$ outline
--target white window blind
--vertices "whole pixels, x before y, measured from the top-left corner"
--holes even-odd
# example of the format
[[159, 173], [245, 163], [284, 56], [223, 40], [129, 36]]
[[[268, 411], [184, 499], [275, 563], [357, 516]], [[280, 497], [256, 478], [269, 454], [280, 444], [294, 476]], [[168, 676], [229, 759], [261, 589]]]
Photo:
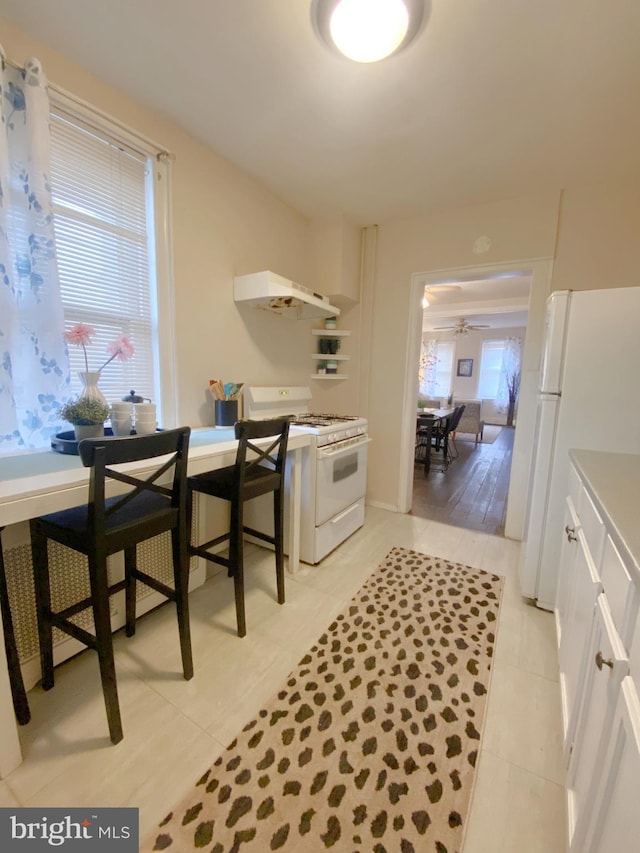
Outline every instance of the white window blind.
[[[149, 153], [137, 151], [105, 130], [98, 129], [81, 118], [55, 106], [51, 114], [51, 164], [56, 238], [61, 289], [67, 330], [80, 322], [94, 326], [95, 333], [87, 353], [90, 370], [97, 370], [109, 357], [106, 347], [120, 335], [125, 335], [135, 347], [135, 353], [129, 361], [113, 360], [102, 373], [100, 388], [109, 401], [119, 399], [130, 390], [159, 402], [160, 391], [154, 357], [158, 349], [157, 339], [152, 181], [153, 171]], [[85, 369], [83, 347], [69, 346], [72, 375], [72, 391], [80, 392], [81, 386], [76, 373]]]
[[494, 399], [497, 397], [502, 362], [505, 345], [505, 340], [484, 340], [482, 347], [478, 393], [478, 397]]
[[436, 346], [436, 350], [438, 361], [436, 367], [436, 396], [441, 397], [447, 397], [451, 394], [452, 386], [453, 364], [454, 358], [455, 346], [452, 341], [447, 341], [439, 340]]

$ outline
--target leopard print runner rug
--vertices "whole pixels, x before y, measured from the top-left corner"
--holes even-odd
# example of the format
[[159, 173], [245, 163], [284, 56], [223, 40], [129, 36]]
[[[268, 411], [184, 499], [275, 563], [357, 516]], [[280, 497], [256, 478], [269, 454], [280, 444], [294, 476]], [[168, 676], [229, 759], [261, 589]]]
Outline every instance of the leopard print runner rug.
[[140, 849], [217, 853], [262, 853], [277, 850], [305, 853], [325, 850], [366, 853], [452, 853], [460, 850], [468, 813], [484, 715], [502, 582], [496, 575], [401, 548], [394, 548], [345, 609], [304, 657], [278, 693], [242, 731], [188, 795], [162, 822]]

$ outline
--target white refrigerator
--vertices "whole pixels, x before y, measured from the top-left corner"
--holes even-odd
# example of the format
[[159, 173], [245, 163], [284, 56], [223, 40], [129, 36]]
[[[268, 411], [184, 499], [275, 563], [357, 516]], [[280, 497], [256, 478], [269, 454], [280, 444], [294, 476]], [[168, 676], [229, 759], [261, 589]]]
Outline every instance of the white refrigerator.
[[570, 449], [586, 449], [640, 454], [640, 286], [602, 290], [556, 291], [547, 302], [533, 453], [533, 462], [520, 564], [521, 593], [544, 609], [553, 610], [555, 605], [565, 499], [567, 493]]

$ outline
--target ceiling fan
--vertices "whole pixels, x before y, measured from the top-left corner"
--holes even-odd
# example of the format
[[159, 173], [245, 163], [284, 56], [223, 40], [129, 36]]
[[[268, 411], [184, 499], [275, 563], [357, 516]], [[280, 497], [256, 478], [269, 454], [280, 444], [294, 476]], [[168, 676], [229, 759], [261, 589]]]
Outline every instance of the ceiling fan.
[[468, 323], [465, 318], [459, 318], [454, 326], [438, 327], [434, 327], [434, 331], [451, 331], [459, 335], [466, 334], [470, 331], [481, 330], [491, 328], [491, 326], [484, 324], [476, 324]]

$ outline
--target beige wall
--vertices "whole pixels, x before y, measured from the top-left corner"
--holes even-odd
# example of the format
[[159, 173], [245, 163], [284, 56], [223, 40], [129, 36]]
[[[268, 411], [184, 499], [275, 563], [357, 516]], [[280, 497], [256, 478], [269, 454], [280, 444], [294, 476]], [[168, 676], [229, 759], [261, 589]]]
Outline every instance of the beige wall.
[[[414, 273], [508, 264], [530, 259], [554, 258], [550, 289], [589, 289], [640, 285], [637, 260], [638, 238], [640, 231], [640, 179], [633, 175], [626, 183], [608, 182], [451, 211], [431, 216], [386, 223], [378, 228], [375, 273], [369, 285], [373, 319], [371, 333], [362, 344], [371, 357], [371, 380], [368, 387], [368, 413], [373, 441], [370, 447], [369, 500], [391, 508], [401, 505], [402, 433], [404, 377], [416, 369], [406, 358], [412, 320], [420, 311], [419, 303], [411, 304], [411, 280]], [[514, 466], [520, 473], [510, 534], [518, 539], [524, 514], [523, 490], [528, 472], [535, 392], [544, 305], [546, 294], [545, 276], [539, 276], [531, 298], [518, 424], [526, 438], [514, 453]], [[488, 236], [492, 242], [489, 251], [478, 255], [472, 251], [478, 236]]]
[[[19, 62], [34, 54], [42, 60], [49, 79], [153, 139], [177, 155], [173, 171], [173, 216], [179, 411], [182, 421], [195, 425], [211, 421], [208, 379], [213, 376], [250, 383], [309, 384], [314, 391], [314, 407], [368, 414], [372, 438], [369, 473], [369, 499], [385, 506], [398, 507], [405, 378], [416, 374], [417, 358], [409, 364], [408, 348], [419, 299], [412, 304], [413, 273], [512, 263], [541, 258], [555, 258], [552, 289], [581, 289], [638, 284], [637, 252], [640, 229], [640, 179], [637, 174], [625, 182], [552, 190], [530, 197], [508, 199], [427, 216], [383, 223], [365, 248], [365, 271], [359, 303], [346, 308], [338, 326], [354, 331], [342, 351], [351, 354], [348, 381], [313, 381], [311, 321], [293, 322], [250, 309], [238, 309], [232, 301], [232, 275], [268, 268], [329, 293], [314, 259], [314, 233], [308, 220], [173, 124], [2, 21], [0, 39], [9, 57]], [[523, 393], [533, 394], [546, 285], [542, 283], [533, 295], [524, 361]], [[492, 241], [488, 252], [474, 254], [474, 243], [484, 235]], [[520, 420], [533, 418], [533, 409], [521, 399]], [[528, 448], [520, 448], [516, 464], [526, 470]]]
[[[562, 198], [556, 257], [554, 265], [553, 290], [571, 289], [581, 290], [640, 285], [638, 258], [640, 227], [640, 176], [631, 176], [623, 183], [616, 182], [595, 184], [565, 191]], [[640, 171], [640, 155], [637, 166]]]
[[[454, 344], [454, 350], [452, 376], [452, 394], [455, 399], [479, 399], [478, 393], [480, 362], [483, 341], [489, 340], [505, 339], [509, 337], [519, 338], [524, 345], [526, 334], [526, 327], [519, 326], [495, 328], [486, 330], [469, 331], [466, 335], [453, 335], [449, 332], [424, 332], [422, 336], [423, 341], [432, 340], [452, 340]], [[457, 377], [457, 360], [469, 358], [473, 360], [471, 377]], [[493, 423], [505, 423], [505, 418], [504, 414], [501, 418], [489, 421]], [[446, 394], [436, 393], [435, 397], [446, 397]]]
[[[401, 506], [400, 493], [401, 469], [407, 462], [400, 457], [404, 450], [402, 440], [405, 377], [410, 361], [408, 350], [411, 326], [421, 309], [419, 299], [412, 305], [412, 275], [419, 272], [478, 267], [552, 256], [555, 243], [559, 193], [551, 193], [525, 199], [508, 200], [431, 216], [385, 223], [378, 228], [376, 270], [373, 285], [373, 321], [368, 349], [371, 359], [371, 377], [368, 413], [373, 441], [370, 446], [369, 499], [389, 508]], [[472, 251], [479, 236], [488, 236], [492, 242], [489, 251], [480, 255]]]
[[9, 58], [22, 64], [32, 54], [39, 58], [51, 83], [65, 89], [165, 147], [176, 156], [172, 171], [172, 210], [175, 289], [175, 315], [179, 419], [194, 426], [212, 422], [212, 404], [207, 390], [209, 377], [259, 384], [308, 384], [313, 365], [309, 356], [313, 349], [310, 331], [313, 321], [296, 322], [253, 309], [236, 307], [232, 298], [232, 276], [269, 268], [302, 283], [311, 278], [309, 221], [257, 183], [164, 118], [126, 96], [3, 21], [0, 25], [0, 40]]

